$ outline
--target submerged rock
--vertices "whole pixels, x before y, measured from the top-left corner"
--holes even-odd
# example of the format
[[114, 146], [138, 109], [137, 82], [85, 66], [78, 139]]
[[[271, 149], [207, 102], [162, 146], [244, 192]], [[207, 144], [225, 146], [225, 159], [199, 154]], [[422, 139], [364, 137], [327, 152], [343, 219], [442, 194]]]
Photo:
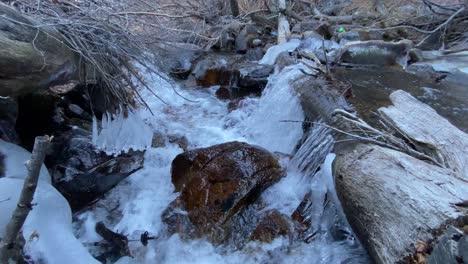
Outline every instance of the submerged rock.
[[195, 228], [197, 236], [207, 236], [211, 241], [219, 243], [227, 239], [229, 227], [224, 224], [245, 208], [254, 203], [263, 191], [283, 177], [284, 173], [275, 157], [267, 151], [259, 147], [239, 142], [230, 142], [210, 147], [192, 150], [178, 155], [172, 162], [172, 181], [175, 187], [176, 191], [180, 192], [180, 209], [187, 211], [188, 218]]
[[293, 224], [287, 216], [281, 214], [278, 210], [274, 209], [274, 210], [267, 211], [255, 229], [252, 233], [250, 240], [254, 241], [258, 241], [266, 243], [270, 243], [276, 238], [282, 236], [289, 237], [293, 235]]

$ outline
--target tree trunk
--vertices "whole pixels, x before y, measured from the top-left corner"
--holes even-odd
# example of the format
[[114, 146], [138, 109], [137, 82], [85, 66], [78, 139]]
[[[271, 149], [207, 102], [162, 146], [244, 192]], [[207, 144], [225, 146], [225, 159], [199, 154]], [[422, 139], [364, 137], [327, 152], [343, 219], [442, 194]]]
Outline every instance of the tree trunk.
[[234, 17], [238, 17], [240, 15], [239, 6], [237, 0], [230, 0], [230, 3], [232, 15]]
[[28, 176], [25, 178], [23, 188], [16, 208], [5, 230], [5, 234], [0, 243], [0, 263], [9, 263], [10, 256], [12, 255], [12, 250], [18, 234], [24, 223], [32, 207], [32, 202], [37, 185], [41, 168], [43, 162], [48, 148], [52, 138], [47, 136], [42, 137], [37, 137], [35, 142], [30, 161], [29, 159], [26, 164], [28, 171]]
[[46, 88], [54, 84], [62, 84], [67, 82], [72, 79], [78, 79], [78, 67], [79, 63], [78, 56], [62, 42], [59, 34], [50, 27], [38, 24], [30, 20], [15, 10], [4, 4], [0, 3], [0, 96], [10, 96]]

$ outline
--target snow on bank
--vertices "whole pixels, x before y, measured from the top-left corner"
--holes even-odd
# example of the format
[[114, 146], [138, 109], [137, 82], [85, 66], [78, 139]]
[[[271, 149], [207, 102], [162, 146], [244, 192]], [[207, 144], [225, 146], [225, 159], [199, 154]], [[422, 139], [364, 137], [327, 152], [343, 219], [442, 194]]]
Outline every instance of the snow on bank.
[[[99, 263], [89, 253], [85, 247], [78, 241], [73, 233], [71, 208], [63, 196], [50, 184], [51, 180], [46, 167], [43, 164], [40, 171], [39, 182], [34, 197], [33, 203], [35, 205], [29, 214], [22, 228], [23, 234], [26, 241], [25, 251], [35, 262], [44, 261], [49, 264], [60, 264], [64, 263], [73, 264], [90, 263], [88, 264]], [[24, 183], [24, 179], [27, 175], [27, 171], [24, 163], [31, 158], [31, 153], [19, 146], [0, 140], [0, 152], [4, 157], [4, 167], [5, 177], [0, 179], [0, 237], [3, 237], [5, 233], [5, 228], [11, 217], [19, 199]]]
[[[31, 153], [25, 149], [19, 146], [5, 141], [0, 139], [0, 151], [4, 156], [4, 170], [5, 177], [12, 178], [22, 179], [26, 178], [28, 173], [25, 164], [26, 161], [30, 159]], [[45, 166], [42, 165], [40, 172], [39, 179], [48, 183], [51, 183], [51, 178]]]
[[[91, 264], [98, 264], [99, 262], [92, 257], [87, 250], [76, 238], [73, 233], [72, 226], [72, 218], [70, 206], [63, 196], [53, 187], [50, 184], [40, 181], [37, 187], [34, 198], [33, 204], [36, 204], [33, 209], [29, 214], [22, 228], [24, 237], [26, 241], [25, 250], [32, 260], [38, 262], [42, 261], [49, 264], [80, 264], [84, 263]], [[10, 178], [0, 178], [0, 200], [7, 199], [11, 199], [0, 203], [0, 237], [4, 235], [6, 225], [10, 219], [20, 195], [24, 182], [22, 179]]]

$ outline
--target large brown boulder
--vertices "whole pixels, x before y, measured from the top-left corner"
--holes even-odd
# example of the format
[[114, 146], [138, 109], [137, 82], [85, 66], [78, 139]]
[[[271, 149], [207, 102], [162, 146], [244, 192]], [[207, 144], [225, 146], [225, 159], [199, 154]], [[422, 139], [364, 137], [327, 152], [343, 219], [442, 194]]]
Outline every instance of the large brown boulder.
[[278, 162], [274, 156], [264, 149], [241, 142], [230, 142], [205, 148], [197, 149], [180, 154], [172, 161], [172, 181], [175, 186], [176, 191], [180, 192], [180, 202], [175, 204], [188, 212], [188, 217], [195, 228], [197, 236], [206, 236], [213, 242], [223, 242], [228, 236], [226, 221], [227, 222], [246, 207], [256, 202], [262, 191], [276, 182], [285, 175]]

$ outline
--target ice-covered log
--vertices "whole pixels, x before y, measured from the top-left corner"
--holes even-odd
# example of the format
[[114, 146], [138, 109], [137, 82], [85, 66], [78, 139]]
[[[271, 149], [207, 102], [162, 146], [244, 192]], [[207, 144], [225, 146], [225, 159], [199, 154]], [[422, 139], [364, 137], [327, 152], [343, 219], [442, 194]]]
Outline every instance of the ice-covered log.
[[52, 84], [62, 84], [77, 77], [78, 71], [78, 58], [76, 54], [64, 44], [59, 35], [50, 27], [36, 23], [22, 15], [5, 4], [0, 3], [0, 96], [9, 96], [44, 88]]
[[[455, 172], [457, 176], [468, 181], [468, 135], [453, 125], [446, 119], [438, 115], [436, 111], [427, 105], [419, 101], [406, 92], [399, 90], [394, 92], [390, 95], [390, 99], [394, 105], [379, 109], [379, 112], [390, 122], [415, 145], [418, 150], [434, 157], [447, 167]], [[468, 198], [467, 193], [465, 198]]]
[[449, 222], [463, 215], [463, 208], [458, 208], [454, 205], [468, 198], [468, 184], [465, 180], [458, 178], [452, 170], [435, 166], [400, 152], [378, 146], [361, 144], [356, 147], [345, 150], [338, 154], [334, 164], [334, 170], [337, 192], [342, 203], [344, 211], [353, 229], [376, 263], [396, 263], [414, 252], [417, 240], [428, 241], [433, 238], [434, 231], [441, 229]]

